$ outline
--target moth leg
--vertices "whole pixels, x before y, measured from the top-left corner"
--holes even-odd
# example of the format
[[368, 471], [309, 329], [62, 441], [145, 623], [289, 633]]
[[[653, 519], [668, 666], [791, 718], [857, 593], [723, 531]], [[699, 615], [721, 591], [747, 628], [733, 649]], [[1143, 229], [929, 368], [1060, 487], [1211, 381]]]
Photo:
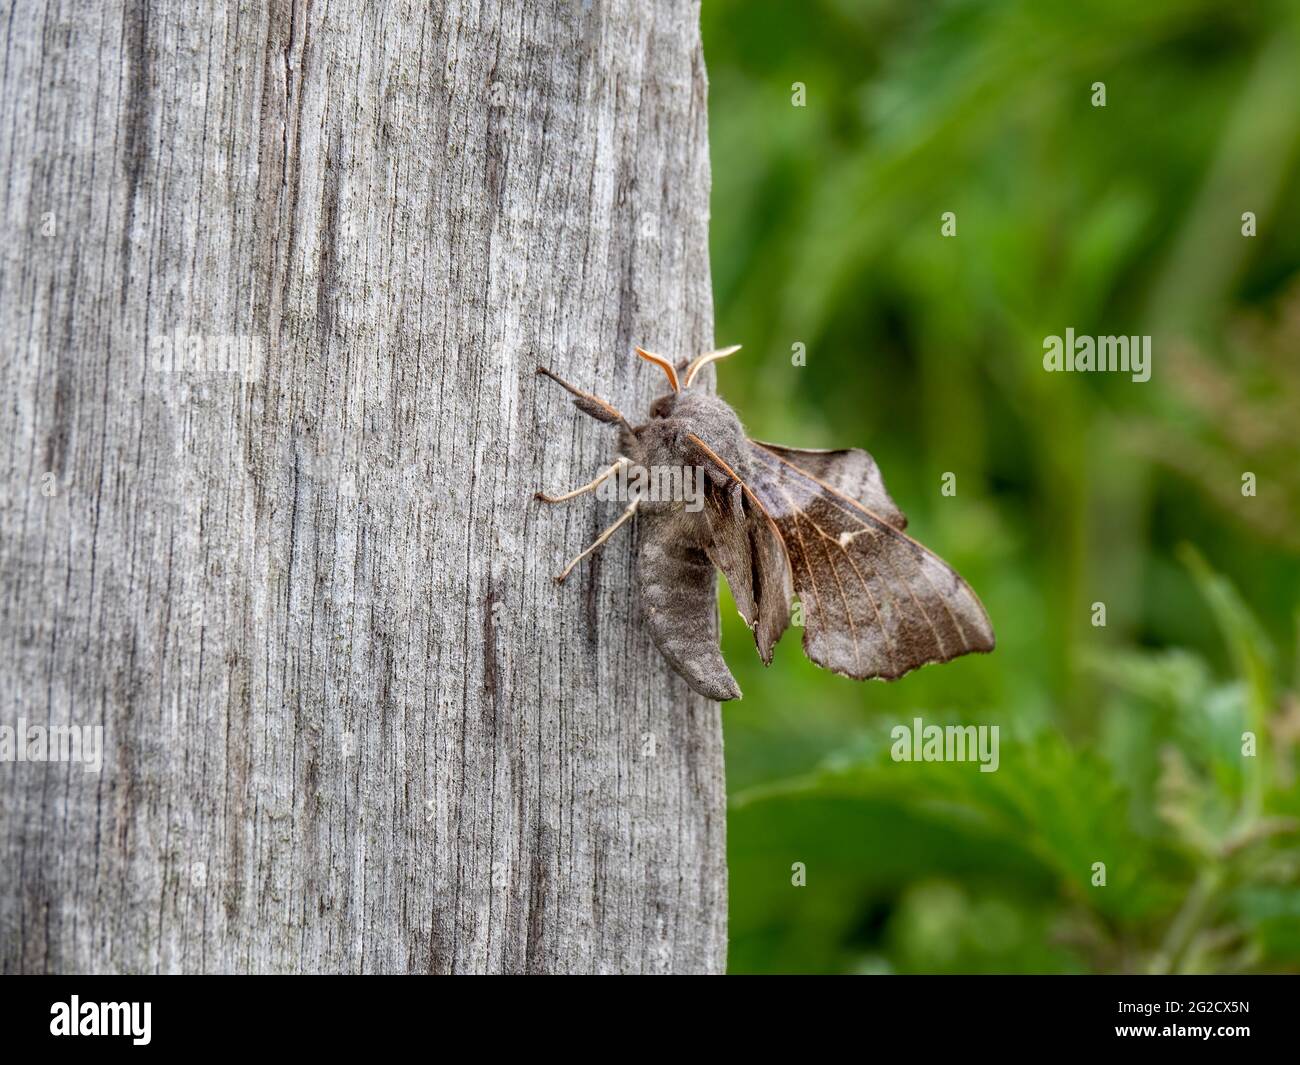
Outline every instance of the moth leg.
[[605, 543], [613, 534], [620, 527], [633, 517], [640, 501], [640, 496], [634, 498], [618, 519], [611, 525], [586, 549], [569, 562], [561, 573], [554, 578], [557, 583], [563, 583], [569, 574], [580, 561]]
[[593, 490], [623, 467], [629, 465], [630, 460], [621, 455], [612, 465], [587, 484], [571, 491], [557, 496], [551, 496], [539, 491], [534, 493], [534, 498], [549, 504], [554, 504], [570, 500]]
[[611, 424], [618, 424], [631, 431], [631, 427], [622, 413], [607, 402], [566, 382], [546, 368], [539, 366], [535, 373], [550, 378], [573, 395], [575, 405], [579, 410], [600, 421]]

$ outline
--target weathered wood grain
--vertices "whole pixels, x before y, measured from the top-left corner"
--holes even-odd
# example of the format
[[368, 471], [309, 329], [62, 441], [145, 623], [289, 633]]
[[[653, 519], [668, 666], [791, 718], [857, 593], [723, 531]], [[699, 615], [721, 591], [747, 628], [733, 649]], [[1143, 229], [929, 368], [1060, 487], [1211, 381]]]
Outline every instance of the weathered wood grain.
[[[695, 2], [217, 3], [51, 2], [16, 4], [0, 28], [0, 166], [5, 234], [0, 261], [0, 576], [0, 723], [102, 725], [106, 760], [98, 775], [71, 764], [0, 763], [0, 966], [6, 971], [720, 971], [725, 955], [724, 801], [719, 713], [663, 666], [637, 619], [629, 536], [559, 589], [549, 577], [620, 509], [588, 499], [542, 509], [531, 492], [578, 485], [612, 456], [613, 432], [573, 412], [562, 391], [531, 374], [538, 361], [638, 416], [658, 387], [654, 371], [630, 357], [633, 342], [684, 355], [711, 347], [706, 89]], [[221, 337], [261, 341], [261, 353], [227, 374], [209, 368]]]

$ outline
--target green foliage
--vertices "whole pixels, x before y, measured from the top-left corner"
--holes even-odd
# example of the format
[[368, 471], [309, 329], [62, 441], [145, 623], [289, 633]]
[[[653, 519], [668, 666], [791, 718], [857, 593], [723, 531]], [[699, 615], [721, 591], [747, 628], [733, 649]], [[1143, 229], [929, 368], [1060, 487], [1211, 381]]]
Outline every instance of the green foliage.
[[[893, 684], [855, 684], [807, 664], [791, 631], [766, 671], [727, 602], [724, 645], [746, 698], [725, 708], [730, 810], [732, 971], [1300, 971], [1300, 790], [1295, 786], [1300, 725], [1296, 656], [1300, 574], [1300, 114], [1300, 7], [1282, 1], [1226, 6], [1212, 0], [918, 3], [914, 0], [705, 0], [714, 185], [712, 242], [719, 343], [744, 342], [744, 352], [719, 367], [720, 386], [757, 437], [803, 446], [866, 446], [877, 458], [915, 536], [949, 560], [981, 594], [998, 632], [998, 651], [919, 671]], [[1082, 334], [1153, 336], [1153, 377], [1044, 373], [1042, 339], [1071, 327]], [[983, 774], [974, 763], [894, 762], [889, 732], [919, 716], [928, 724], [999, 725], [1000, 768]], [[957, 496], [939, 494], [943, 473], [957, 473]], [[957, 236], [941, 237], [941, 215], [955, 212]], [[1255, 213], [1259, 235], [1242, 236], [1242, 212]], [[1106, 83], [1106, 107], [1091, 105], [1093, 83]], [[791, 106], [792, 83], [805, 85], [806, 107]], [[807, 886], [792, 886], [793, 864], [804, 863]], [[1106, 604], [1106, 626], [1093, 625], [1093, 603]], [[791, 363], [793, 344], [806, 345], [806, 366]]]

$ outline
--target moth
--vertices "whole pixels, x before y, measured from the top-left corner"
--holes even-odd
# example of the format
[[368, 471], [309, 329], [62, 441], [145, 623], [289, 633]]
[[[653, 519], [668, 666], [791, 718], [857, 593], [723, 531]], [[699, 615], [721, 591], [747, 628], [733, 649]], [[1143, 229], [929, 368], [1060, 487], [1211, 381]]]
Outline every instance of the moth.
[[[864, 449], [804, 450], [748, 439], [736, 413], [724, 400], [694, 385], [704, 366], [740, 350], [736, 345], [676, 363], [638, 347], [635, 354], [663, 370], [671, 390], [652, 401], [647, 422], [635, 427], [609, 403], [570, 384], [542, 366], [536, 371], [567, 389], [579, 411], [618, 429], [619, 457], [590, 483], [560, 495], [535, 494], [543, 503], [558, 504], [592, 491], [615, 476], [639, 485], [619, 518], [555, 577], [561, 584], [576, 566], [636, 515], [639, 527], [637, 568], [645, 624], [661, 655], [695, 692], [722, 702], [742, 695], [721, 653], [713, 627], [715, 567], [726, 577], [740, 614], [752, 630], [761, 660], [770, 666], [774, 646], [790, 623], [793, 595], [802, 605], [804, 653], [817, 665], [854, 679], [896, 679], [922, 665], [994, 649], [994, 634], [987, 613], [973, 590], [947, 563], [905, 534], [907, 519], [888, 494], [875, 460]], [[654, 471], [702, 467], [702, 507], [643, 490], [656, 483]]]

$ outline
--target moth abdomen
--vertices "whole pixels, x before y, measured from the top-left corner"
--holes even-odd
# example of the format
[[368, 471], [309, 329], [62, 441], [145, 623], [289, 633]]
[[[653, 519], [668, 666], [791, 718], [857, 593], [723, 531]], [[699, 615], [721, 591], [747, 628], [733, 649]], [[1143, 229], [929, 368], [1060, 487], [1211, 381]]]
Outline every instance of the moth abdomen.
[[741, 697], [740, 689], [722, 657], [718, 642], [714, 568], [706, 553], [694, 543], [678, 515], [644, 513], [638, 563], [643, 618], [659, 652], [694, 691], [721, 702]]

